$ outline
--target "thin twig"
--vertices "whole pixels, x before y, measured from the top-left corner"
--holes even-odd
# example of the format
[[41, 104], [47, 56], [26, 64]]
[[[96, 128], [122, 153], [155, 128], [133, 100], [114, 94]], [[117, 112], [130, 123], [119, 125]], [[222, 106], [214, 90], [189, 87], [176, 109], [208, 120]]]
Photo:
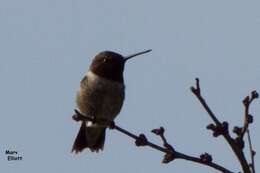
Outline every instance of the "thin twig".
[[[226, 122], [221, 123], [216, 117], [214, 113], [213, 113], [204, 99], [201, 95], [201, 92], [198, 78], [196, 78], [196, 87], [191, 87], [191, 90], [194, 95], [195, 95], [214, 122], [216, 127], [212, 128], [213, 127], [209, 128], [214, 131], [215, 130], [221, 130], [221, 134], [220, 132], [219, 135], [222, 135], [225, 139], [232, 149], [238, 160], [239, 161], [244, 173], [251, 173], [249, 166], [244, 154], [243, 149], [230, 135], [228, 129], [228, 123]], [[223, 125], [225, 125], [225, 128], [223, 128]]]
[[[138, 136], [118, 126], [114, 123], [111, 123], [110, 129], [114, 129], [136, 140], [136, 145], [139, 146], [148, 146], [154, 149], [162, 152], [166, 154], [165, 155], [166, 159], [168, 156], [172, 159], [170, 161], [174, 160], [175, 159], [181, 159], [193, 162], [207, 166], [217, 170], [223, 173], [233, 173], [233, 172], [211, 161], [203, 161], [201, 158], [190, 156], [174, 150], [172, 146], [167, 142], [166, 138], [162, 135], [161, 136], [162, 139], [164, 144], [164, 147], [160, 146], [149, 141], [146, 138], [143, 134], [141, 134]], [[75, 114], [72, 118], [76, 121], [94, 121], [94, 118], [86, 116], [80, 113], [79, 111], [75, 110]], [[142, 145], [137, 145], [140, 144]]]
[[199, 82], [199, 78], [196, 78], [196, 88], [192, 87], [191, 86], [191, 91], [196, 95], [200, 102], [207, 112], [212, 119], [215, 123], [216, 125], [220, 125], [221, 124], [220, 122], [215, 115], [211, 110], [204, 99], [201, 95], [201, 91]]
[[247, 130], [249, 125], [249, 120], [248, 122], [249, 116], [249, 106], [251, 102], [249, 97], [246, 97], [243, 101], [245, 108], [244, 119], [244, 123], [241, 134], [239, 135], [240, 139], [244, 139], [243, 138]]
[[251, 140], [250, 133], [249, 129], [247, 129], [247, 134], [249, 146], [251, 161], [251, 165], [252, 173], [255, 173], [255, 164], [254, 160], [255, 152], [253, 149]]
[[247, 130], [249, 126], [249, 124], [253, 122], [253, 118], [252, 115], [249, 114], [249, 109], [250, 105], [253, 101], [259, 97], [258, 93], [255, 90], [251, 92], [251, 97], [249, 96], [245, 97], [243, 101], [244, 106], [245, 108], [244, 119], [244, 123], [241, 134], [239, 135], [240, 139], [243, 139], [244, 136], [247, 131]]
[[182, 159], [194, 162], [201, 164], [203, 164], [213, 168], [220, 171], [220, 172], [225, 173], [232, 173], [231, 171], [213, 162], [203, 163], [201, 159], [196, 157], [189, 156], [181, 153], [178, 153], [178, 158], [181, 159]]
[[[116, 125], [115, 124], [114, 129], [136, 140], [140, 139], [138, 138], [140, 137], [136, 135]], [[155, 144], [148, 141], [147, 141], [146, 145], [151, 147], [152, 148], [153, 148], [162, 152], [166, 153], [168, 152], [167, 149], [164, 148], [160, 146]]]

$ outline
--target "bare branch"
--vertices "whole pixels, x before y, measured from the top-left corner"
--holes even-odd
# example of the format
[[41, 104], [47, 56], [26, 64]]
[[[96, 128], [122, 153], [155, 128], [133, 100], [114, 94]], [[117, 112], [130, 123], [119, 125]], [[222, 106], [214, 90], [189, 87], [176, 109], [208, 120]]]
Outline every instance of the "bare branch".
[[201, 164], [206, 165], [219, 171], [223, 173], [232, 173], [231, 171], [213, 162], [206, 161], [202, 158], [199, 158], [190, 156], [183, 154], [180, 153], [179, 155], [179, 159], [183, 159], [189, 161], [195, 162]]
[[[157, 129], [152, 130], [152, 132], [161, 137], [163, 144], [164, 147], [155, 144], [151, 142], [146, 138], [144, 134], [141, 134], [138, 136], [118, 126], [113, 122], [108, 125], [111, 129], [114, 129], [136, 140], [135, 141], [136, 146], [148, 146], [154, 149], [162, 152], [165, 153], [164, 158], [162, 162], [164, 163], [168, 163], [176, 159], [181, 159], [193, 162], [207, 166], [217, 170], [223, 173], [234, 173], [229, 170], [213, 162], [212, 163], [212, 158], [210, 159], [206, 159], [206, 160], [200, 156], [199, 158], [197, 157], [190, 156], [177, 151], [168, 143], [164, 135], [164, 129], [163, 127], [159, 128], [160, 132], [156, 131]], [[94, 118], [86, 116], [80, 113], [79, 111], [75, 110], [75, 114], [72, 118], [76, 121], [94, 121]]]
[[256, 153], [255, 152], [253, 149], [251, 140], [250, 133], [249, 129], [247, 129], [247, 134], [249, 146], [251, 161], [251, 162], [250, 166], [252, 170], [252, 173], [255, 173], [255, 165], [254, 158]]
[[250, 105], [253, 101], [259, 97], [258, 93], [255, 90], [251, 92], [251, 98], [250, 96], [246, 96], [243, 101], [244, 106], [245, 108], [244, 119], [244, 123], [241, 134], [239, 136], [242, 140], [248, 128], [250, 123], [253, 123], [253, 116], [249, 114], [249, 109]]
[[[244, 118], [244, 122], [243, 127], [239, 127], [235, 126], [233, 132], [237, 135], [236, 139], [231, 137], [229, 131], [229, 126], [228, 122], [223, 121], [223, 122], [220, 121], [210, 108], [201, 94], [201, 90], [199, 80], [200, 79], [196, 78], [196, 87], [191, 87], [191, 91], [196, 97], [204, 108], [214, 123], [208, 125], [206, 128], [213, 131], [213, 137], [223, 136], [224, 138], [230, 146], [239, 161], [244, 173], [255, 173], [255, 165], [254, 160], [255, 152], [253, 149], [250, 137], [249, 124], [253, 122], [253, 116], [249, 114], [249, 107], [253, 100], [259, 97], [258, 93], [256, 91], [252, 91], [250, 96], [245, 97], [243, 102], [245, 109]], [[134, 139], [136, 146], [148, 146], [156, 150], [160, 151], [164, 153], [164, 157], [162, 163], [168, 163], [176, 159], [181, 159], [189, 161], [210, 167], [223, 173], [234, 173], [229, 170], [218, 164], [214, 163], [211, 155], [207, 153], [203, 153], [198, 157], [193, 157], [177, 151], [173, 146], [169, 144], [164, 134], [165, 130], [163, 127], [157, 129], [153, 129], [151, 132], [160, 137], [164, 146], [162, 146], [155, 144], [148, 140], [144, 134], [136, 135], [118, 126], [113, 122], [107, 122], [107, 120], [98, 123], [106, 126], [110, 128], [110, 129], [114, 129]], [[243, 151], [244, 147], [244, 136], [247, 132], [248, 139], [251, 158], [252, 163], [248, 164]], [[72, 116], [75, 121], [91, 121], [97, 123], [95, 119], [94, 117], [89, 117], [80, 113], [79, 111], [75, 110], [75, 115]]]
[[212, 119], [216, 125], [221, 125], [220, 121], [217, 119], [215, 115], [211, 110], [207, 104], [204, 99], [201, 95], [201, 91], [199, 82], [199, 78], [196, 78], [196, 87], [191, 87], [191, 90], [193, 93], [198, 99], [204, 108]]
[[[151, 147], [162, 152], [167, 153], [167, 149], [165, 149], [165, 148], [152, 143], [148, 141], [147, 141], [146, 137], [142, 134], [141, 134], [138, 136], [118, 126], [114, 123], [113, 122], [110, 124], [107, 125], [112, 129], [114, 129], [132, 138], [136, 140], [136, 145], [139, 146], [144, 146], [146, 145]], [[84, 115], [79, 112], [80, 111], [75, 110], [75, 114], [72, 118], [76, 121], [93, 121], [93, 118]]]
[[[195, 95], [214, 122], [216, 124], [211, 124], [207, 126], [207, 128], [213, 131], [213, 136], [218, 137], [216, 136], [222, 135], [230, 146], [235, 154], [238, 160], [239, 161], [244, 173], [251, 173], [249, 165], [246, 159], [243, 151], [244, 143], [243, 139], [242, 138], [238, 138], [234, 139], [230, 136], [228, 128], [228, 123], [226, 122], [221, 123], [216, 117], [214, 113], [211, 110], [204, 99], [201, 95], [200, 87], [198, 78], [196, 78], [196, 87], [191, 87], [191, 90], [194, 95]], [[252, 98], [257, 98], [258, 96], [259, 95], [255, 92], [252, 92]], [[248, 109], [249, 105], [251, 102], [252, 101], [248, 98], [246, 101], [246, 103], [248, 103], [247, 109]], [[248, 110], [246, 110], [247, 113]]]

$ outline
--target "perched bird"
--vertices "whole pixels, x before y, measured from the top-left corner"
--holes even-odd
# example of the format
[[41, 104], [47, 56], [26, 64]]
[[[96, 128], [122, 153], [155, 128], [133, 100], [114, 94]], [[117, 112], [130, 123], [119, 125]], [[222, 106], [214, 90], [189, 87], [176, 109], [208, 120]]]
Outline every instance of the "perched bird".
[[141, 52], [125, 57], [117, 53], [110, 51], [105, 51], [100, 53], [95, 56], [92, 62], [88, 71], [84, 77], [81, 81], [79, 90], [78, 90], [76, 98], [76, 102], [81, 114], [92, 117], [96, 120], [93, 122], [82, 122], [82, 123], [72, 149], [72, 153], [73, 152], [77, 153], [82, 151], [86, 148], [88, 148], [93, 152], [98, 152], [99, 150], [103, 150], [105, 139], [105, 132], [107, 127], [104, 123], [106, 124], [113, 121], [120, 111], [122, 107], [124, 99], [125, 93], [125, 88], [123, 74], [126, 61], [134, 57], [151, 51], [150, 49], [145, 51]]

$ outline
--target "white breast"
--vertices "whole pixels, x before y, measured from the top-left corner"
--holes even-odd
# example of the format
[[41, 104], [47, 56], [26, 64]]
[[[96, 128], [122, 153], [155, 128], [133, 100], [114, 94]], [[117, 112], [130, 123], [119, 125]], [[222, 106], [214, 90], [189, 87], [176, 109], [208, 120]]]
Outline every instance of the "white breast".
[[101, 88], [104, 84], [109, 90], [109, 88], [114, 89], [124, 89], [124, 84], [120, 82], [110, 80], [103, 77], [101, 77], [97, 75], [91, 71], [88, 71], [86, 75], [87, 75], [89, 82], [90, 85], [94, 85], [99, 84], [96, 86], [101, 86]]

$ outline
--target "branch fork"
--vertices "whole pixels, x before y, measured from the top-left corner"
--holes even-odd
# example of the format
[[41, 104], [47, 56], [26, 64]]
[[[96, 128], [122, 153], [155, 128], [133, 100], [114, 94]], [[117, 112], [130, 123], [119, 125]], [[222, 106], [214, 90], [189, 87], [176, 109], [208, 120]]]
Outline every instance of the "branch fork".
[[[214, 137], [223, 136], [232, 149], [238, 160], [242, 168], [244, 173], [255, 173], [254, 158], [255, 152], [253, 151], [249, 132], [249, 124], [253, 123], [253, 117], [249, 112], [249, 107], [253, 101], [259, 97], [259, 95], [255, 90], [251, 92], [251, 96], [246, 96], [243, 101], [244, 109], [245, 107], [244, 119], [244, 123], [243, 127], [241, 127], [235, 126], [233, 129], [233, 133], [235, 133], [237, 137], [233, 138], [230, 135], [228, 126], [229, 126], [228, 122], [225, 121], [221, 123], [213, 112], [209, 107], [208, 105], [202, 96], [200, 87], [199, 78], [196, 78], [196, 86], [191, 88], [192, 93], [194, 94], [202, 105], [213, 121], [214, 123], [209, 124], [206, 128], [213, 131], [213, 135]], [[253, 162], [249, 164], [244, 154], [243, 150], [245, 145], [244, 142], [244, 136], [246, 132], [248, 134], [248, 138], [251, 156], [251, 162]]]

